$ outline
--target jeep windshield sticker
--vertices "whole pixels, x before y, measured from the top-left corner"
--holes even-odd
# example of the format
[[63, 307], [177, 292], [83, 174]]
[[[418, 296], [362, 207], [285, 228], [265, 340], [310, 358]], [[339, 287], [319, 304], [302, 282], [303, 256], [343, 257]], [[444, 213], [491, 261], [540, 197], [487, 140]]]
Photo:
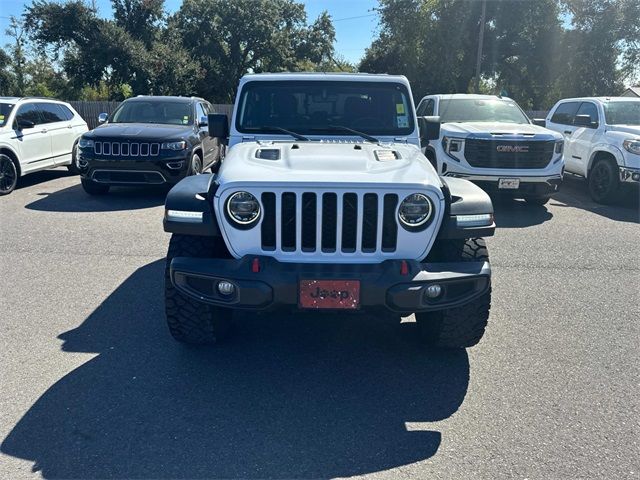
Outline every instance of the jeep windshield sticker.
[[398, 115], [404, 115], [405, 113], [405, 108], [403, 103], [398, 103], [400, 104], [396, 104], [396, 111]]
[[185, 124], [185, 125], [189, 123], [189, 117], [190, 116], [187, 115], [183, 116], [183, 118], [182, 123]]
[[397, 124], [398, 128], [406, 128], [410, 125], [409, 124], [408, 116], [404, 115], [399, 115], [397, 118]]

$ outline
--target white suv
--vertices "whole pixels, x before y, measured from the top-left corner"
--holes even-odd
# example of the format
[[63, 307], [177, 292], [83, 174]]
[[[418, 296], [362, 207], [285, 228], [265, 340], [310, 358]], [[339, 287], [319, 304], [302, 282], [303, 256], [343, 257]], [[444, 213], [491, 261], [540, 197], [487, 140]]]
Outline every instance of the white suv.
[[73, 108], [67, 103], [49, 99], [0, 97], [0, 195], [5, 195], [13, 191], [20, 176], [40, 170], [66, 165], [70, 170], [75, 171], [73, 162], [77, 141], [82, 134], [88, 131], [87, 124]]
[[561, 133], [565, 136], [565, 151], [566, 171], [587, 178], [590, 196], [598, 203], [609, 203], [615, 199], [621, 183], [640, 183], [640, 99], [624, 97], [586, 97], [560, 100], [552, 109], [546, 119], [546, 127]]
[[563, 161], [563, 135], [533, 124], [517, 104], [510, 98], [487, 95], [451, 94], [447, 95], [431, 95], [423, 98], [417, 108], [417, 116], [422, 117], [438, 116], [442, 124], [439, 139], [422, 145], [423, 151], [442, 176], [465, 178], [477, 184], [489, 192], [497, 191], [537, 204], [545, 204], [562, 183]]

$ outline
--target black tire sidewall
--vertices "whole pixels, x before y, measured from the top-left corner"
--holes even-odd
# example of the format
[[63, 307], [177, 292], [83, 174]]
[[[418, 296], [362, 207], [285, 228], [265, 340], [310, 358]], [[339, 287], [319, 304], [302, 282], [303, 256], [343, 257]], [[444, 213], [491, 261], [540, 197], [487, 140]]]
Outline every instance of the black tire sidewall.
[[[592, 168], [588, 180], [588, 187], [589, 193], [593, 200], [599, 203], [609, 203], [615, 200], [618, 191], [619, 181], [617, 169], [610, 160], [598, 160]], [[597, 180], [598, 172], [601, 169], [607, 169], [610, 177], [609, 185], [605, 193], [598, 192], [595, 184]]]
[[5, 163], [3, 162], [8, 162], [12, 166], [13, 170], [14, 180], [12, 185], [10, 189], [0, 191], [0, 196], [5, 195], [12, 193], [15, 189], [17, 185], [18, 179], [18, 169], [15, 161], [8, 156], [4, 154], [0, 154], [0, 162]]

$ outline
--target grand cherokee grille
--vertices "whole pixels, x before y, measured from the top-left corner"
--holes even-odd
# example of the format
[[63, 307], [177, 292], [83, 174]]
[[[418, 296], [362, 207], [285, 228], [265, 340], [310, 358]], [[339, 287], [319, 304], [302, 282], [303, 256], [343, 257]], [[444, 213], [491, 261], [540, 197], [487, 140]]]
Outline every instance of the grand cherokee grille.
[[130, 157], [139, 157], [158, 156], [160, 152], [160, 143], [154, 143], [122, 142], [96, 141], [94, 144], [94, 153], [99, 156]]
[[549, 163], [554, 155], [555, 141], [516, 141], [473, 139], [466, 139], [464, 150], [465, 159], [471, 166], [481, 168], [512, 169], [536, 169], [545, 168]]
[[294, 252], [353, 253], [357, 252], [374, 253], [380, 248], [383, 252], [395, 252], [397, 245], [398, 228], [396, 220], [397, 194], [389, 193], [381, 195], [377, 193], [293, 192], [280, 193], [266, 192], [261, 194], [261, 200], [264, 211], [261, 226], [261, 249], [268, 252], [276, 250], [278, 237], [280, 242], [279, 248], [285, 252]]

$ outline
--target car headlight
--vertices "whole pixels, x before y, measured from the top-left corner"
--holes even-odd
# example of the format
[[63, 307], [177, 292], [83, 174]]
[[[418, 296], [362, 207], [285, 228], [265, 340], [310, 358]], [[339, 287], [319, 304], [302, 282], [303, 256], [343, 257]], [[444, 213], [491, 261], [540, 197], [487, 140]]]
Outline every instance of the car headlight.
[[406, 197], [401, 203], [398, 210], [398, 216], [399, 220], [404, 227], [411, 230], [425, 226], [426, 224], [431, 218], [433, 214], [433, 205], [431, 201], [425, 194], [415, 193]]
[[90, 139], [80, 138], [78, 145], [81, 148], [93, 148], [94, 146], [94, 141]]
[[178, 151], [183, 150], [187, 148], [187, 144], [186, 141], [177, 141], [175, 142], [166, 142], [161, 144], [161, 149]]
[[447, 137], [445, 136], [442, 141], [443, 143], [443, 149], [448, 153], [454, 153], [461, 152], [463, 148], [463, 139]]
[[563, 151], [564, 141], [556, 141], [555, 146], [555, 152], [556, 154], [560, 154], [564, 152]]
[[629, 152], [635, 154], [640, 155], [640, 140], [632, 139], [628, 139], [623, 142], [623, 147]]
[[259, 202], [255, 196], [248, 192], [241, 191], [233, 194], [227, 199], [227, 214], [232, 221], [243, 227], [247, 227], [255, 223], [259, 218], [261, 210]]

